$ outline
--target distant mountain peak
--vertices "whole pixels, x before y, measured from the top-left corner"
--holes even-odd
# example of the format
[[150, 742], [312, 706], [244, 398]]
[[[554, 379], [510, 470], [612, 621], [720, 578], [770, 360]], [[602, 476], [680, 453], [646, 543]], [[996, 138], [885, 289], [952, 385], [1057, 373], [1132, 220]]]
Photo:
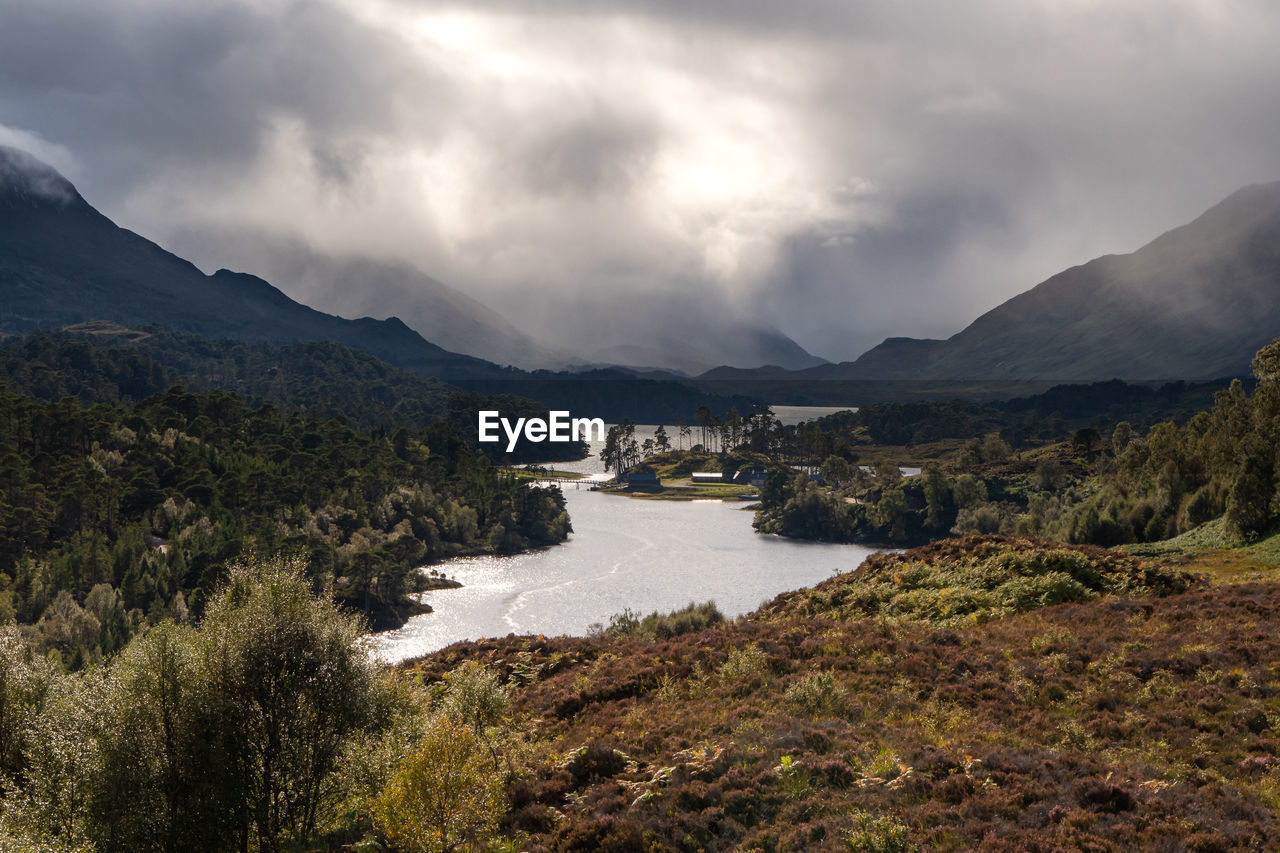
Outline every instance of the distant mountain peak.
[[140, 236], [117, 226], [90, 206], [58, 171], [21, 150], [0, 147], [0, 331], [22, 334], [38, 328], [58, 328], [88, 322], [126, 327], [153, 326], [209, 337], [278, 343], [327, 340], [364, 350], [374, 356], [425, 375], [471, 378], [508, 375], [507, 371], [481, 359], [450, 352], [422, 338], [399, 320], [346, 319], [318, 311], [295, 301], [258, 276], [221, 269], [209, 277], [190, 263]]
[[74, 186], [53, 167], [22, 150], [0, 145], [0, 204], [33, 206], [40, 205], [66, 205], [80, 198]]
[[1066, 270], [995, 307], [945, 342], [890, 338], [841, 369], [844, 379], [1038, 379], [1058, 381], [1208, 379], [1247, 374], [1254, 352], [1280, 335], [1280, 181], [1244, 186], [1188, 223], [1170, 230], [1132, 253], [1103, 256]]

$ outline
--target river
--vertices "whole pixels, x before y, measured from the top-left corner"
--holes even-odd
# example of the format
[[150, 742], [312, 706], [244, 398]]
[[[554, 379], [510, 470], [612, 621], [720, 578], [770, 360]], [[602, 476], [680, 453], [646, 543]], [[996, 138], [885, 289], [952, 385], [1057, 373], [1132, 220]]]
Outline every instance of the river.
[[838, 572], [854, 570], [874, 549], [862, 546], [803, 542], [756, 534], [751, 526], [752, 515], [740, 501], [653, 501], [569, 488], [565, 492], [574, 532], [565, 544], [509, 557], [463, 558], [436, 567], [464, 584], [462, 588], [427, 592], [424, 597], [436, 612], [411, 618], [403, 628], [373, 637], [377, 656], [388, 663], [426, 654], [459, 640], [519, 634], [580, 635], [627, 608], [639, 614], [677, 609], [692, 601], [713, 600], [728, 618], [748, 612], [780, 593], [814, 584]]
[[[427, 592], [424, 598], [436, 612], [411, 618], [403, 628], [371, 637], [377, 657], [390, 663], [429, 653], [457, 641], [515, 634], [581, 635], [627, 608], [638, 614], [672, 611], [692, 602], [712, 600], [729, 619], [750, 611], [781, 593], [814, 584], [839, 572], [853, 571], [875, 549], [857, 545], [804, 542], [757, 534], [751, 526], [753, 514], [742, 501], [671, 501], [639, 500], [568, 485], [564, 488], [574, 532], [565, 544], [507, 557], [460, 558], [434, 567], [464, 584], [461, 588]], [[595, 455], [575, 463], [555, 463], [555, 467], [602, 477], [601, 461]], [[833, 411], [795, 408], [789, 416]], [[637, 437], [651, 436], [654, 426], [637, 427]], [[593, 455], [603, 444], [592, 442]]]

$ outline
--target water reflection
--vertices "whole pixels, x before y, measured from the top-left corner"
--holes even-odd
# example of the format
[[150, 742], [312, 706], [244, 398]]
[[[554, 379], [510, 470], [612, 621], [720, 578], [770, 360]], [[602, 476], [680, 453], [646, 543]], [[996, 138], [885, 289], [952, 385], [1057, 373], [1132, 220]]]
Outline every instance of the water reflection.
[[463, 589], [431, 591], [425, 597], [437, 612], [412, 619], [403, 629], [378, 635], [373, 641], [379, 658], [392, 662], [431, 652], [458, 640], [517, 634], [581, 634], [627, 607], [637, 612], [670, 611], [693, 601], [713, 600], [729, 618], [749, 611], [782, 592], [814, 584], [838, 572], [854, 570], [874, 549], [861, 546], [800, 542], [755, 534], [750, 525], [752, 515], [738, 502], [669, 502], [640, 500], [570, 488], [565, 491], [575, 531], [567, 544], [513, 557], [462, 559], [440, 567], [464, 584]]

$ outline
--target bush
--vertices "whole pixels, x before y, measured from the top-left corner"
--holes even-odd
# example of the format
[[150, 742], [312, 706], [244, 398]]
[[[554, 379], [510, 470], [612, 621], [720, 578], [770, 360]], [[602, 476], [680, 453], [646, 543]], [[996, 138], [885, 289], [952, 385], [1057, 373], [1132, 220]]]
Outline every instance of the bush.
[[373, 804], [373, 818], [378, 827], [400, 850], [433, 853], [453, 850], [462, 845], [484, 846], [492, 840], [505, 809], [501, 775], [484, 744], [472, 728], [445, 714], [431, 719], [417, 748], [411, 752]]
[[638, 617], [628, 609], [611, 617], [607, 633], [611, 636], [642, 636], [652, 639], [668, 639], [703, 630], [724, 621], [724, 617], [712, 601], [699, 604], [691, 602], [683, 608], [667, 614], [653, 612], [642, 618]]
[[467, 661], [461, 666], [445, 675], [442, 685], [442, 692], [436, 704], [439, 711], [470, 727], [480, 736], [486, 728], [500, 723], [510, 701], [506, 689], [491, 670], [476, 661]]
[[841, 715], [846, 707], [846, 690], [830, 670], [810, 673], [787, 689], [786, 695], [787, 699], [804, 711], [812, 714], [825, 713], [835, 715]]
[[739, 688], [751, 688], [760, 686], [768, 681], [770, 672], [770, 660], [759, 647], [753, 643], [744, 647], [732, 649], [719, 670], [719, 677], [723, 683]]
[[858, 853], [908, 853], [916, 848], [910, 843], [906, 824], [888, 815], [874, 816], [862, 810], [858, 810], [853, 813], [855, 826], [848, 833], [849, 849]]

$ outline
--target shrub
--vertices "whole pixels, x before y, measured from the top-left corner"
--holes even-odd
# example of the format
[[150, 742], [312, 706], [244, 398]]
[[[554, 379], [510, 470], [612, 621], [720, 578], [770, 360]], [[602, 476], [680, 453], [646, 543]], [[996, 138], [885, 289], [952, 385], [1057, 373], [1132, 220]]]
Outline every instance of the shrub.
[[500, 722], [509, 703], [508, 694], [496, 675], [487, 667], [475, 661], [468, 661], [444, 676], [441, 693], [436, 703], [437, 710], [470, 727], [479, 735], [487, 728]]
[[378, 828], [401, 850], [428, 853], [453, 850], [462, 845], [484, 846], [493, 838], [505, 809], [501, 775], [485, 747], [472, 728], [448, 716], [440, 715], [430, 721], [417, 748], [411, 752], [374, 802], [373, 817]]
[[762, 685], [768, 681], [770, 669], [769, 659], [759, 647], [753, 643], [744, 647], [732, 649], [719, 670], [720, 681], [725, 684], [748, 689]]
[[830, 670], [810, 673], [787, 689], [786, 696], [788, 700], [810, 714], [826, 713], [834, 715], [841, 715], [846, 707], [846, 690]]
[[864, 810], [853, 811], [854, 826], [848, 833], [849, 848], [857, 853], [908, 853], [916, 848], [909, 841], [908, 831], [905, 824], [889, 815], [874, 816]]
[[724, 621], [724, 617], [712, 601], [699, 604], [691, 602], [683, 608], [667, 614], [653, 612], [641, 618], [628, 609], [611, 617], [607, 634], [614, 637], [642, 636], [652, 639], [667, 639], [703, 630]]

